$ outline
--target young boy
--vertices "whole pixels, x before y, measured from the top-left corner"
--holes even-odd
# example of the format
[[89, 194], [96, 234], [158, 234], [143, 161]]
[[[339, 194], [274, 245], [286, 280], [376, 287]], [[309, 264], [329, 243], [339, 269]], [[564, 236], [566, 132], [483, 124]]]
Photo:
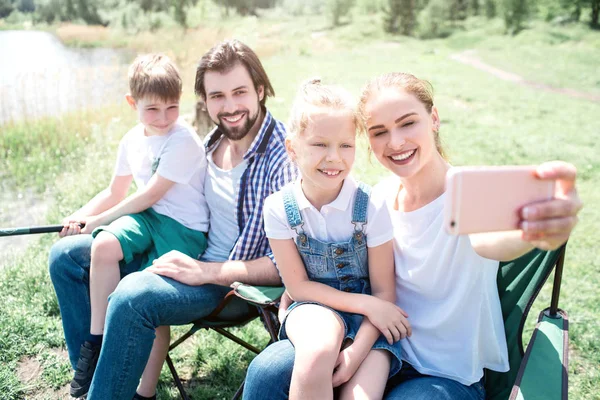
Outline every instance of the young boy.
[[[140, 270], [150, 266], [153, 260], [172, 250], [177, 250], [196, 259], [205, 249], [209, 218], [203, 186], [206, 169], [206, 160], [204, 149], [192, 127], [179, 118], [179, 104], [183, 84], [176, 66], [164, 55], [151, 54], [137, 57], [129, 69], [130, 94], [126, 95], [127, 102], [138, 114], [140, 123], [130, 130], [120, 142], [116, 166], [110, 186], [97, 195], [78, 211], [66, 219], [61, 236], [78, 233], [91, 233], [93, 237], [90, 272], [91, 323], [88, 339], [82, 344], [75, 374], [71, 384], [71, 395], [76, 398], [85, 395], [88, 391], [100, 352], [109, 295], [113, 292], [121, 278], [120, 266], [133, 261], [135, 256], [141, 256]], [[137, 399], [153, 395], [160, 371], [169, 343], [169, 326], [158, 328], [153, 350], [145, 370]], [[138, 191], [126, 198], [132, 179], [136, 182]], [[80, 223], [84, 224], [83, 230], [78, 227]]]

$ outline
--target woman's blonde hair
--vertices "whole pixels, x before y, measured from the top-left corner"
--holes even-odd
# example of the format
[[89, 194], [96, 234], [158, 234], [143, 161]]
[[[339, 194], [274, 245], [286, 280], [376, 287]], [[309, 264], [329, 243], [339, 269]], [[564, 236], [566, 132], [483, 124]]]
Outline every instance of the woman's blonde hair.
[[291, 109], [290, 117], [287, 124], [288, 132], [288, 139], [292, 139], [301, 134], [307, 129], [312, 115], [326, 109], [337, 111], [346, 112], [352, 117], [354, 125], [358, 128], [358, 117], [356, 111], [356, 102], [349, 92], [339, 87], [330, 85], [324, 85], [319, 78], [314, 78], [308, 80], [303, 83], [298, 91]]
[[[360, 128], [362, 132], [366, 131], [366, 121], [368, 117], [365, 110], [366, 104], [373, 93], [388, 88], [395, 88], [400, 89], [415, 96], [425, 107], [428, 113], [431, 113], [434, 105], [433, 96], [433, 87], [428, 81], [420, 79], [411, 74], [407, 73], [392, 72], [381, 75], [374, 78], [369, 81], [362, 90], [358, 105], [358, 112], [360, 116]], [[439, 130], [434, 130], [434, 137], [436, 148], [440, 155], [445, 159], [447, 158], [439, 135]]]

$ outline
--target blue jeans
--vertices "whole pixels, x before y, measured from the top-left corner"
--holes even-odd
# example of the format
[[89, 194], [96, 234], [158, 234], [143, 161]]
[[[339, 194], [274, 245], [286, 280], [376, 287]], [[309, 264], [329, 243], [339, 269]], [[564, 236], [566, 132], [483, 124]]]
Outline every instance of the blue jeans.
[[[283, 340], [272, 344], [254, 359], [248, 369], [243, 396], [243, 400], [286, 400], [288, 395], [294, 360], [294, 348], [289, 340]], [[485, 391], [481, 381], [467, 387], [451, 379], [422, 375], [405, 362], [399, 373], [388, 382], [384, 399], [389, 400], [485, 400]]]
[[[88, 396], [89, 400], [119, 399], [130, 400], [134, 394], [149, 356], [155, 336], [155, 328], [162, 325], [183, 325], [207, 315], [218, 305], [230, 288], [217, 285], [190, 286], [144, 271], [137, 272], [141, 260], [137, 259], [120, 270], [124, 277], [109, 298], [102, 349]], [[58, 299], [69, 356], [72, 366], [76, 366], [80, 347], [89, 334], [90, 323], [89, 270], [92, 238], [89, 234], [62, 238], [52, 247], [49, 258], [50, 274]], [[225, 311], [230, 318], [248, 312], [248, 305], [240, 300], [227, 307]]]

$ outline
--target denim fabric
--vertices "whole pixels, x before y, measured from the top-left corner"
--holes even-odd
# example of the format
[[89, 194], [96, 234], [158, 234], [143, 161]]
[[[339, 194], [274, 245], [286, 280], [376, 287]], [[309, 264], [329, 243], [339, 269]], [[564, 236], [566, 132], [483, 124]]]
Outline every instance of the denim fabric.
[[[355, 227], [351, 238], [344, 242], [333, 242], [329, 243], [307, 236], [302, 229], [303, 221], [293, 192], [293, 188], [289, 186], [284, 189], [283, 199], [289, 225], [299, 234], [296, 238], [296, 246], [304, 264], [309, 280], [322, 283], [341, 291], [352, 293], [372, 294], [368, 276], [367, 239], [363, 232], [363, 227], [367, 222], [367, 213], [370, 191], [369, 187], [360, 182], [354, 201], [352, 222]], [[364, 317], [362, 315], [338, 311], [319, 303], [307, 301], [291, 303], [287, 316], [297, 307], [306, 304], [317, 304], [331, 310], [342, 318], [345, 328], [345, 340], [354, 340]], [[390, 377], [399, 371], [401, 363], [401, 351], [399, 342], [389, 345], [386, 339], [381, 335], [373, 346], [374, 349], [381, 349], [389, 351], [393, 355], [390, 370]], [[280, 331], [280, 339], [287, 339], [284, 319]]]
[[[283, 340], [272, 344], [255, 358], [249, 367], [244, 388], [243, 400], [286, 400], [288, 396], [294, 361], [294, 348], [289, 340]], [[390, 380], [386, 389], [385, 400], [429, 400], [433, 399], [440, 400], [485, 400], [485, 390], [481, 381], [468, 386], [463, 385], [450, 379], [430, 376], [420, 374], [409, 365], [404, 363], [399, 373]]]
[[[128, 273], [139, 269], [139, 263], [133, 262], [122, 270], [124, 277], [109, 298], [103, 344], [98, 364], [87, 400], [129, 400], [133, 397], [151, 350], [155, 335], [155, 328], [162, 325], [181, 325], [203, 317], [210, 313], [231, 288], [216, 285], [190, 286], [144, 271]], [[69, 354], [72, 365], [77, 361], [81, 344], [89, 333], [90, 323], [89, 275], [90, 252], [92, 239], [88, 234], [60, 239], [53, 247], [50, 254], [50, 274], [58, 297]], [[227, 309], [227, 316], [233, 317], [248, 312], [248, 304], [239, 299]]]

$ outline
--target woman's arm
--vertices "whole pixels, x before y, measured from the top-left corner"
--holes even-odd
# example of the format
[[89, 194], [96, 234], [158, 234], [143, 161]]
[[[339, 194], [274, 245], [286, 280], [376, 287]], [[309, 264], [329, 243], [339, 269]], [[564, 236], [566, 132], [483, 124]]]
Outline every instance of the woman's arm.
[[540, 179], [556, 180], [556, 193], [553, 199], [530, 204], [522, 208], [521, 213], [520, 232], [499, 232], [468, 235], [475, 251], [481, 256], [492, 260], [505, 261], [515, 259], [528, 252], [535, 247], [545, 250], [553, 250], [561, 246], [568, 238], [571, 232], [577, 223], [577, 214], [582, 207], [575, 185], [576, 177], [576, 168], [571, 164], [559, 160], [542, 164], [537, 168], [536, 173]]
[[146, 210], [162, 198], [167, 191], [174, 185], [174, 182], [155, 174], [144, 188], [138, 191], [119, 203], [107, 210], [86, 220], [84, 229], [82, 229], [82, 233], [91, 233], [96, 227], [108, 224], [120, 217], [124, 215], [133, 214]]

